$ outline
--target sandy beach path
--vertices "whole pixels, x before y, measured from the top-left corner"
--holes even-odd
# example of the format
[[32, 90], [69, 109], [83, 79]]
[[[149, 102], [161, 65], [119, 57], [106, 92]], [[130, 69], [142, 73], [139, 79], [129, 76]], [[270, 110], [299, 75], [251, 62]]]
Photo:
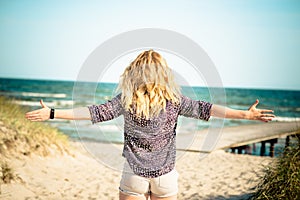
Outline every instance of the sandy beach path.
[[71, 152], [73, 155], [66, 154], [62, 155], [55, 155], [44, 157], [34, 155], [30, 157], [12, 161], [12, 166], [16, 169], [17, 179], [12, 184], [2, 185], [2, 194], [0, 195], [0, 199], [13, 200], [23, 200], [39, 199], [52, 200], [63, 199], [68, 200], [77, 199], [88, 200], [97, 199], [109, 199], [107, 200], [117, 199], [118, 186], [121, 174], [121, 172], [115, 171], [108, 168], [99, 163], [83, 150], [80, 144], [75, 144]]
[[[54, 155], [43, 157], [34, 155], [11, 161], [17, 175], [17, 179], [12, 184], [1, 185], [2, 194], [0, 196], [0, 200], [27, 200], [36, 199], [55, 200], [59, 199], [66, 200], [79, 199], [83, 200], [88, 199], [111, 200], [118, 199], [118, 187], [121, 176], [121, 172], [109, 168], [104, 166], [98, 162], [85, 151], [79, 143], [72, 144], [71, 154]], [[251, 188], [255, 186], [257, 182], [257, 176], [262, 166], [270, 163], [273, 158], [263, 157], [258, 157], [246, 155], [233, 155], [220, 150], [206, 155], [202, 160], [199, 153], [189, 152], [184, 153], [178, 160], [176, 168], [179, 173], [179, 189], [178, 200], [191, 200], [210, 199], [214, 200], [229, 199], [241, 199], [246, 198]]]
[[242, 199], [247, 199], [252, 188], [257, 184], [258, 176], [261, 172], [262, 166], [270, 164], [273, 159], [269, 157], [261, 157], [246, 155], [240, 155], [227, 153], [221, 150], [215, 151], [209, 154], [202, 159], [200, 159], [200, 154], [190, 152], [185, 154], [177, 163], [177, 169], [180, 175], [179, 180], [179, 190], [178, 199], [195, 200], [205, 199], [205, 200]]

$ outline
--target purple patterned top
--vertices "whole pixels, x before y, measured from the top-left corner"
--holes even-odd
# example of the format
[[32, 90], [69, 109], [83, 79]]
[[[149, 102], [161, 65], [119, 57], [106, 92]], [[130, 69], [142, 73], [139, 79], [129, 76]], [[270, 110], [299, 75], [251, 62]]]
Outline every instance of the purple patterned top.
[[125, 110], [121, 103], [121, 93], [111, 100], [103, 104], [88, 106], [93, 124], [99, 122], [111, 120], [121, 115], [124, 115], [124, 142], [123, 155], [127, 160], [134, 173], [140, 176], [151, 178], [157, 177], [165, 174], [171, 171], [175, 167], [176, 153], [176, 132], [177, 120], [179, 115], [208, 121], [210, 117], [210, 111], [213, 104], [206, 102], [193, 100], [185, 96], [181, 96], [180, 104], [175, 104], [168, 101], [166, 105], [166, 111], [159, 114], [159, 116], [147, 119], [136, 116], [135, 114]]

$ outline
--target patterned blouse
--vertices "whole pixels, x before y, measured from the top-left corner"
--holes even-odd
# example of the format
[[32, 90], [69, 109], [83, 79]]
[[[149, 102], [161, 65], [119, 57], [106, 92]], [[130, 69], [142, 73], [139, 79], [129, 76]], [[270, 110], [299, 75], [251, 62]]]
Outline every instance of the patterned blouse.
[[181, 100], [178, 105], [167, 101], [165, 112], [162, 112], [156, 117], [149, 119], [142, 118], [124, 109], [121, 102], [121, 93], [111, 100], [101, 105], [94, 105], [88, 106], [93, 124], [99, 122], [111, 120], [121, 115], [124, 117], [124, 140], [123, 155], [127, 160], [131, 168], [135, 174], [143, 177], [152, 178], [161, 176], [171, 171], [175, 167], [176, 153], [176, 129], [178, 117], [179, 115], [208, 121], [210, 117], [210, 111], [213, 104], [206, 102], [193, 100], [185, 96], [181, 96]]

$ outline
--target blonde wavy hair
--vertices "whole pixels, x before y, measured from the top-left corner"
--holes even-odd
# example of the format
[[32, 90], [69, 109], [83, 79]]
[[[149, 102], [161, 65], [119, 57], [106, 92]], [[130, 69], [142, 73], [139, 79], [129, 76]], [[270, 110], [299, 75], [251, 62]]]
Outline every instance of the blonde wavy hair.
[[158, 116], [161, 111], [165, 111], [167, 101], [170, 101], [174, 103], [179, 103], [180, 99], [180, 91], [179, 86], [175, 83], [173, 73], [161, 55], [153, 50], [149, 50], [143, 52], [139, 54], [135, 60], [127, 67], [122, 75], [121, 75], [119, 84], [118, 89], [121, 93], [121, 100], [125, 110], [130, 111], [134, 113], [138, 116], [148, 119], [155, 116]]

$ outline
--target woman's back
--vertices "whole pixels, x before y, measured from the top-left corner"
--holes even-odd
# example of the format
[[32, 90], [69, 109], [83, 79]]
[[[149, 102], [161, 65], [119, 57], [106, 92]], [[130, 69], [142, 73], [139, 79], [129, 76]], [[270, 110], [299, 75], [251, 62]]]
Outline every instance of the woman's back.
[[196, 101], [182, 95], [178, 104], [170, 101], [166, 101], [166, 107], [157, 116], [153, 116], [150, 118], [139, 116], [132, 110], [126, 110], [121, 102], [121, 94], [104, 104], [88, 106], [92, 117], [92, 122], [96, 123], [113, 119], [122, 115], [124, 116], [124, 144], [123, 155], [127, 160], [131, 168], [137, 175], [149, 178], [157, 177], [165, 174], [171, 171], [175, 167], [176, 153], [176, 131], [178, 116], [181, 115], [199, 119], [208, 120], [210, 116], [210, 111], [212, 104], [201, 101]]

